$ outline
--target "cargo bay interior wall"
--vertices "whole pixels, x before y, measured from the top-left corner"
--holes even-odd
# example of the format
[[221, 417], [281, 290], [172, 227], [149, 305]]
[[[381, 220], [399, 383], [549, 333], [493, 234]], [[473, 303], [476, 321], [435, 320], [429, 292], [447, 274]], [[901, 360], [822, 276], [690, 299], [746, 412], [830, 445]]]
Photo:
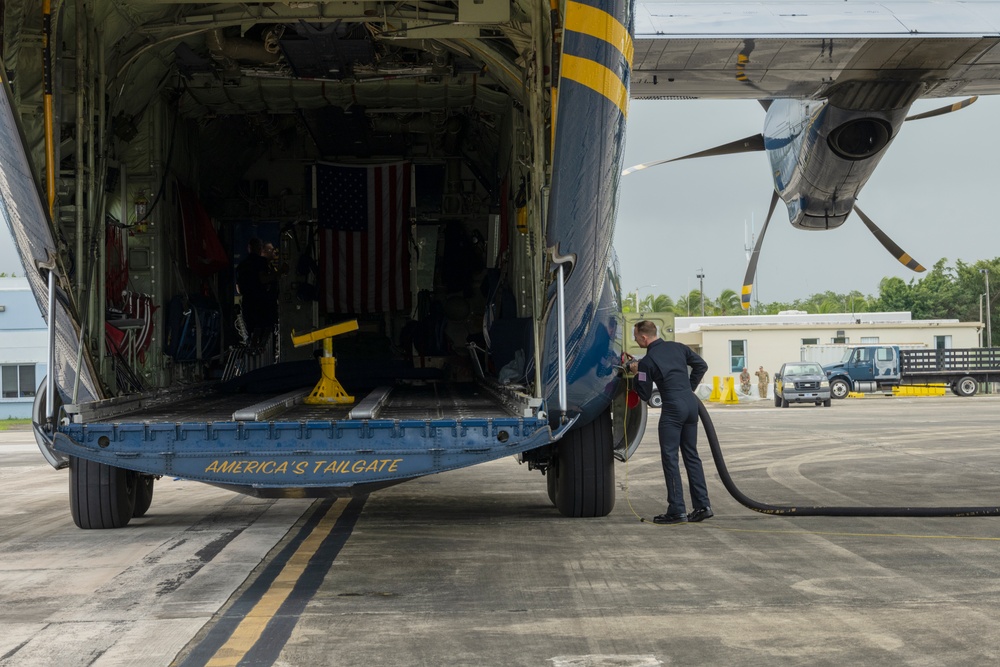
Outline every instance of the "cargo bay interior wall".
[[[392, 39], [390, 23], [347, 21], [329, 15], [309, 25], [289, 12], [288, 21], [226, 23], [181, 32], [181, 16], [143, 4], [131, 18], [140, 41], [121, 26], [128, 14], [109, 6], [58, 2], [53, 34], [56, 190], [53, 211], [65, 265], [93, 356], [113, 393], [220, 377], [231, 349], [243, 342], [236, 321], [236, 270], [251, 235], [274, 244], [279, 254], [280, 361], [311, 360], [313, 349], [292, 347], [289, 336], [356, 316], [361, 332], [334, 343], [342, 359], [390, 359], [440, 367], [452, 379], [470, 378], [474, 365], [465, 344], [483, 346], [484, 316], [530, 322], [540, 271], [536, 254], [542, 206], [532, 194], [545, 167], [531, 164], [546, 125], [534, 106], [510, 92], [511, 82], [491, 74], [477, 48], [458, 48], [447, 39]], [[363, 170], [394, 163], [407, 164], [411, 196], [402, 203], [403, 239], [398, 254], [370, 247], [330, 250], [330, 239], [338, 233], [365, 235], [335, 225], [349, 203], [336, 196], [325, 202], [316, 171], [330, 165]], [[46, 180], [45, 133], [38, 119], [44, 106], [43, 16], [31, 3], [8, 2], [4, 9], [2, 55], [41, 184]], [[404, 301], [349, 308], [331, 294], [350, 278], [345, 261], [367, 282], [398, 281], [406, 290]], [[503, 30], [474, 29], [513, 64], [529, 48]], [[518, 4], [488, 2], [498, 13], [488, 23], [520, 11]], [[354, 13], [344, 2], [323, 11]], [[458, 11], [460, 3], [442, 3], [442, 10]]]

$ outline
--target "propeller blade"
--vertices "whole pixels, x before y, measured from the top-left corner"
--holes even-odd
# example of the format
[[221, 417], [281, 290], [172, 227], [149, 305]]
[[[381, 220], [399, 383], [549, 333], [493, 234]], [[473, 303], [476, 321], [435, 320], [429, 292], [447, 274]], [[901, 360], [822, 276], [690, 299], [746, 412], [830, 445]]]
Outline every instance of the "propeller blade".
[[910, 121], [923, 119], [933, 117], [960, 110], [968, 106], [977, 101], [978, 96], [973, 96], [957, 103], [905, 118], [905, 121]]
[[859, 207], [855, 206], [854, 210], [859, 216], [871, 232], [883, 246], [891, 254], [901, 263], [908, 268], [916, 272], [924, 272], [926, 268], [906, 253], [875, 224]]
[[741, 305], [744, 310], [748, 310], [750, 306], [751, 295], [759, 254], [767, 227], [776, 207], [779, 197], [777, 191], [773, 191], [768, 213], [766, 219], [751, 255], [744, 281], [741, 296]]
[[645, 163], [633, 166], [623, 170], [622, 176], [641, 170], [662, 164], [689, 159], [752, 152], [765, 151], [763, 134], [757, 134], [752, 136], [692, 154], [676, 158]]

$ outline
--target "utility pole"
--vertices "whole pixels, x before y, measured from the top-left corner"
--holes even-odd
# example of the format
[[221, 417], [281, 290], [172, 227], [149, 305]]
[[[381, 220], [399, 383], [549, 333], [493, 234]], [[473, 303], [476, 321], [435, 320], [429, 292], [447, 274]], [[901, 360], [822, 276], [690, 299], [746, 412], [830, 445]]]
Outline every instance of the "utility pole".
[[703, 280], [705, 276], [703, 268], [698, 270], [698, 274], [696, 276], [700, 281], [699, 285], [699, 289], [701, 305], [701, 314], [703, 318], [705, 315], [705, 303], [703, 287]]
[[[981, 293], [980, 292], [978, 301], [979, 303], [979, 322], [983, 322], [983, 301], [985, 294]], [[984, 333], [983, 329], [979, 329], [979, 338], [980, 348], [984, 347]]]
[[988, 269], [980, 269], [980, 273], [984, 275], [985, 282], [986, 318], [986, 347], [992, 347], [991, 322], [991, 306]]
[[654, 287], [658, 286], [655, 284], [648, 284], [637, 287], [634, 291], [635, 312], [640, 312], [639, 305], [639, 293], [641, 289]]

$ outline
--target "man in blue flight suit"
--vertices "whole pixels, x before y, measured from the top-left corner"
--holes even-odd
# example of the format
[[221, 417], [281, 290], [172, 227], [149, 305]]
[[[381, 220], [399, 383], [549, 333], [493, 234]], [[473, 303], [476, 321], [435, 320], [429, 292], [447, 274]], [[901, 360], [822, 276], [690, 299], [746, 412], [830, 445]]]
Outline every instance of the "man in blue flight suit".
[[[658, 428], [662, 464], [666, 481], [668, 505], [666, 513], [654, 517], [653, 522], [660, 524], [674, 524], [688, 522], [699, 522], [714, 516], [710, 505], [703, 468], [696, 446], [699, 402], [693, 391], [707, 372], [707, 363], [687, 346], [673, 341], [664, 341], [658, 338], [655, 324], [644, 319], [634, 325], [634, 339], [640, 347], [647, 350], [646, 357], [628, 362], [628, 370], [636, 374], [636, 391], [644, 402], [650, 398], [654, 381], [663, 400]], [[678, 458], [678, 449], [683, 459], [690, 488], [693, 511], [685, 515], [685, 503]]]

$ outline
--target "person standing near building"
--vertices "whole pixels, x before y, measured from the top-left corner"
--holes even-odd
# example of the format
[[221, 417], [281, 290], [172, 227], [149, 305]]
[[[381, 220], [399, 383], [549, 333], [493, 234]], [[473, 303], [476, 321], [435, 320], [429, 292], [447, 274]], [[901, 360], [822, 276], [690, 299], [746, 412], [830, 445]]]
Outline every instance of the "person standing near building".
[[755, 374], [758, 379], [758, 390], [760, 398], [766, 398], [767, 394], [768, 386], [770, 379], [768, 372], [761, 365]]
[[[654, 382], [663, 400], [658, 428], [661, 458], [667, 489], [667, 510], [665, 514], [654, 516], [653, 523], [672, 524], [703, 521], [714, 515], [710, 506], [702, 463], [696, 449], [699, 401], [693, 392], [707, 371], [707, 363], [687, 346], [673, 341], [664, 341], [658, 338], [655, 323], [643, 319], [634, 325], [634, 340], [648, 353], [640, 360], [629, 361], [627, 369], [636, 374], [636, 390], [641, 400], [649, 400]], [[690, 514], [685, 514], [685, 501], [679, 466], [678, 451], [683, 459], [688, 479], [693, 509]]]

